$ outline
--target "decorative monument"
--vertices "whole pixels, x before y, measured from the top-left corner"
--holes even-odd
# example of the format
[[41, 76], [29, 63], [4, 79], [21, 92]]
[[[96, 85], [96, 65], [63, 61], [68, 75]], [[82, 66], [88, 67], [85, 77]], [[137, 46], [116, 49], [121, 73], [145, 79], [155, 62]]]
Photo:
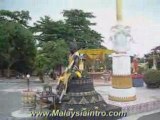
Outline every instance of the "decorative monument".
[[[117, 111], [115, 112], [121, 111], [121, 108], [116, 106], [107, 104], [103, 99], [101, 95], [95, 91], [93, 84], [93, 80], [88, 76], [88, 72], [85, 69], [85, 61], [86, 59], [84, 54], [88, 54], [87, 53], [92, 51], [88, 50], [81, 50], [77, 51], [76, 48], [71, 48], [70, 63], [68, 67], [64, 73], [62, 77], [60, 77], [59, 82], [57, 88], [57, 93], [59, 97], [60, 106], [59, 109], [62, 110], [78, 112], [85, 111], [102, 111], [107, 113], [110, 111]], [[80, 119], [81, 117], [82, 119], [86, 118], [87, 120], [92, 118], [93, 117], [97, 117], [101, 119], [106, 119], [108, 120], [108, 118], [113, 119], [118, 119], [114, 116], [110, 117], [95, 116], [96, 115], [88, 116], [89, 115], [83, 116], [83, 114], [77, 117]], [[102, 52], [106, 52], [108, 50], [99, 50]]]
[[132, 74], [138, 74], [139, 69], [138, 66], [139, 62], [138, 64], [138, 60], [136, 56], [136, 54], [133, 58], [132, 63]]
[[132, 38], [130, 34], [130, 28], [131, 27], [122, 25], [122, 0], [118, 0], [116, 1], [117, 11], [117, 17], [118, 25], [112, 27], [111, 30], [113, 34], [112, 35], [110, 38], [111, 38], [113, 45], [113, 50], [117, 53], [113, 54], [112, 55], [112, 68], [113, 72], [112, 79], [112, 88], [110, 89], [109, 96], [109, 100], [117, 101], [122, 102], [128, 101], [132, 101], [136, 99], [136, 92], [135, 88], [132, 87], [131, 70], [131, 62], [130, 55], [126, 52], [129, 51], [130, 45]]
[[143, 86], [144, 83], [144, 79], [143, 81], [144, 76], [143, 75], [139, 69], [139, 65], [138, 67], [139, 63], [138, 60], [136, 56], [137, 55], [135, 55], [132, 60], [132, 79], [133, 87], [143, 87], [144, 85]]

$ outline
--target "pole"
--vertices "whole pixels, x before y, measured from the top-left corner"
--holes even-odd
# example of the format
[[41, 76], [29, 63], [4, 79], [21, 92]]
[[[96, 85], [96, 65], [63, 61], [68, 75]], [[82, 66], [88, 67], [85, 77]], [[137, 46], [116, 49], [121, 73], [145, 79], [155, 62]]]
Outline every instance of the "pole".
[[29, 93], [29, 78], [27, 78], [27, 87]]
[[26, 77], [27, 77], [27, 87], [29, 93], [29, 81], [30, 75], [28, 73]]
[[117, 21], [122, 21], [122, 16], [123, 18], [122, 13], [122, 0], [116, 0], [116, 11], [117, 15], [116, 15], [117, 17]]

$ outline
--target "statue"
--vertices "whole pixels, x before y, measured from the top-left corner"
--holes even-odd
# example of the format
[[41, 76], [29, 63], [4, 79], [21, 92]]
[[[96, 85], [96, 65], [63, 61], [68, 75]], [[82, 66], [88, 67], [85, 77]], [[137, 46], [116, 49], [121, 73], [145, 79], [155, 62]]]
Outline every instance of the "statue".
[[74, 42], [70, 44], [70, 51], [69, 60], [69, 64], [65, 71], [59, 78], [59, 82], [56, 91], [57, 89], [57, 93], [59, 96], [59, 100], [61, 103], [61, 100], [64, 94], [66, 94], [67, 89], [69, 80], [72, 79], [80, 78], [82, 77], [82, 73], [84, 69], [83, 56], [84, 55], [82, 55], [77, 51], [77, 47], [76, 42]]
[[133, 57], [132, 66], [132, 72], [133, 74], [137, 74], [138, 72], [138, 60], [136, 56]]
[[139, 65], [138, 67], [139, 64], [138, 59], [136, 55], [135, 54], [132, 60], [132, 76], [131, 74], [132, 79], [133, 87], [143, 87], [144, 82], [143, 79], [144, 77], [142, 73], [141, 72], [140, 70], [139, 72]]
[[[61, 110], [65, 110], [69, 111], [71, 110], [76, 112], [85, 110], [98, 111], [106, 111], [107, 113], [111, 110], [116, 111], [121, 111], [121, 108], [113, 105], [106, 104], [101, 95], [95, 91], [93, 83], [93, 81], [88, 75], [88, 73], [85, 68], [85, 60], [86, 60], [85, 56], [88, 52], [88, 55], [91, 51], [93, 52], [94, 50], [78, 50], [77, 52], [77, 47], [75, 43], [72, 43], [70, 46], [70, 53], [71, 53], [69, 57], [69, 65], [66, 69], [62, 76], [59, 78], [59, 82], [57, 88], [57, 94], [59, 97], [59, 102], [60, 104], [59, 109]], [[98, 53], [96, 54], [107, 53], [109, 52], [110, 53], [114, 51], [106, 50], [101, 50], [95, 49]], [[98, 116], [98, 118], [103, 119], [108, 119], [108, 117]], [[76, 116], [80, 119], [81, 116]]]

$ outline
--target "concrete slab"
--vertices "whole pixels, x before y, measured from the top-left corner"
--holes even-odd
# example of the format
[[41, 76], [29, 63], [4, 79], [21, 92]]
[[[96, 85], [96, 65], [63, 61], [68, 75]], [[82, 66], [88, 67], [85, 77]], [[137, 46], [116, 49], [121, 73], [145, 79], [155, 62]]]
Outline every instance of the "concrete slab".
[[[117, 102], [108, 100], [108, 97], [109, 87], [112, 87], [110, 86], [101, 84], [95, 84], [95, 88], [97, 92], [99, 92], [107, 103], [121, 107], [123, 111], [128, 113], [128, 118], [127, 116], [126, 120], [132, 120], [129, 118], [133, 117], [134, 118], [138, 118], [138, 116], [145, 115], [145, 113], [152, 112], [158, 110], [160, 110], [160, 97], [159, 92], [160, 94], [160, 89], [149, 89], [145, 87], [140, 87], [136, 88], [137, 92], [137, 100], [129, 102]], [[1, 120], [3, 116], [9, 116], [9, 112], [10, 113], [17, 110], [22, 106], [20, 105], [21, 101], [20, 92], [26, 88], [26, 83], [0, 83], [0, 93], [1, 97], [0, 102], [0, 108], [4, 108], [0, 110], [0, 118]], [[37, 90], [41, 90], [43, 84], [33, 83], [32, 82], [30, 88], [36, 91]], [[53, 88], [55, 88], [55, 84], [53, 84]], [[8, 105], [12, 104], [11, 105], [11, 106]]]
[[160, 89], [149, 89], [145, 87], [142, 87], [136, 88], [137, 94], [137, 99], [135, 101], [125, 102], [120, 102], [112, 101], [108, 100], [108, 96], [109, 88], [111, 86], [99, 86], [95, 87], [95, 88], [102, 96], [107, 103], [121, 107], [124, 112], [127, 112], [128, 115], [136, 114], [144, 112], [152, 111], [158, 109], [160, 109], [160, 96], [159, 98]]

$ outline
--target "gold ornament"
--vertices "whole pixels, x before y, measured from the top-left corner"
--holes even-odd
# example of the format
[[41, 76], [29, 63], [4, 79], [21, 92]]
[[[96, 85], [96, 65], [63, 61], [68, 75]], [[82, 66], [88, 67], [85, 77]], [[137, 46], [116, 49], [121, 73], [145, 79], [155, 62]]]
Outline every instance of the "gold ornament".
[[124, 102], [132, 101], [136, 100], [136, 94], [135, 96], [123, 97], [117, 97], [109, 95], [109, 98], [108, 99], [113, 101]]
[[124, 89], [131, 88], [132, 87], [132, 83], [131, 76], [129, 75], [127, 76], [115, 75], [113, 76], [112, 77], [112, 87], [115, 88], [120, 89]]

